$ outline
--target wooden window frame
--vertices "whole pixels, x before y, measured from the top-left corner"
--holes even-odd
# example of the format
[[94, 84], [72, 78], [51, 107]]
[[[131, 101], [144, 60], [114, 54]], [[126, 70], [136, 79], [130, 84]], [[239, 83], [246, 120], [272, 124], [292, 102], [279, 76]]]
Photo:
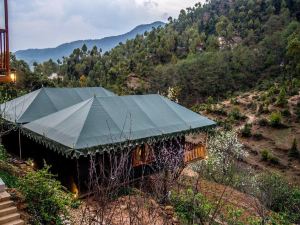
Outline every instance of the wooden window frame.
[[154, 152], [153, 148], [149, 145], [148, 144], [144, 144], [142, 145], [137, 147], [132, 153], [132, 163], [133, 167], [139, 167], [137, 166], [152, 164], [150, 163], [154, 162]]

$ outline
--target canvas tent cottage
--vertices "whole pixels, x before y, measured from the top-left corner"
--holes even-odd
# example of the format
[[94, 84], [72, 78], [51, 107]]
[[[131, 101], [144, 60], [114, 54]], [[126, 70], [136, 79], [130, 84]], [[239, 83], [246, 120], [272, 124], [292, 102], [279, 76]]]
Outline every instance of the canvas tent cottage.
[[[186, 144], [185, 136], [189, 134], [204, 131], [215, 126], [215, 122], [171, 101], [161, 95], [147, 95], [117, 96], [110, 92], [101, 89], [101, 93], [92, 95], [92, 89], [86, 89], [87, 94], [82, 94], [78, 97], [78, 90], [69, 90], [51, 89], [51, 95], [46, 88], [23, 98], [26, 103], [22, 104], [20, 99], [13, 100], [18, 110], [9, 108], [13, 112], [18, 111], [21, 116], [15, 118], [13, 113], [4, 114], [5, 120], [18, 122], [24, 141], [30, 144], [22, 144], [23, 151], [34, 151], [34, 155], [40, 154], [42, 159], [48, 154], [51, 160], [50, 164], [56, 164], [58, 174], [60, 169], [64, 172], [70, 171], [73, 177], [78, 177], [74, 171], [78, 170], [78, 162], [82, 165], [88, 165], [90, 156], [106, 156], [105, 161], [110, 161], [112, 156], [118, 155], [125, 151], [130, 152], [129, 158], [130, 166], [137, 170], [157, 164], [156, 157], [161, 151], [161, 144], [170, 146], [177, 157], [184, 163], [198, 159], [203, 159], [206, 155], [205, 143], [193, 144]], [[81, 166], [82, 170], [86, 170], [86, 166]], [[43, 107], [44, 103], [52, 105]], [[19, 108], [24, 105], [25, 110]], [[176, 141], [181, 143], [172, 145]]]
[[131, 96], [95, 97], [60, 111], [34, 121], [23, 126], [23, 133], [29, 137], [48, 146], [50, 148], [66, 156], [75, 157], [85, 156], [97, 153], [108, 152], [123, 144], [124, 147], [154, 142], [198, 131], [213, 126], [214, 122], [179, 105], [159, 95], [142, 95], [140, 96]]

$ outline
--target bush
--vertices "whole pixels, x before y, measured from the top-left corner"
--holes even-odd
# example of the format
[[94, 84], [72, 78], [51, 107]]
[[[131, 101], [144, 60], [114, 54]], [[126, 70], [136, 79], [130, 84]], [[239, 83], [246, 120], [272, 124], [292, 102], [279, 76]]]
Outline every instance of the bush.
[[235, 98], [231, 98], [230, 101], [231, 104], [234, 105], [238, 105], [239, 103], [237, 99]]
[[269, 158], [269, 162], [276, 165], [279, 164], [279, 158], [275, 156], [271, 155]]
[[281, 120], [282, 122], [282, 116], [280, 112], [273, 112], [270, 117], [269, 122], [272, 127], [278, 127], [282, 125]]
[[209, 214], [211, 211], [213, 207], [204, 196], [200, 193], [194, 193], [192, 189], [188, 189], [181, 192], [172, 192], [171, 195], [170, 199], [171, 203], [172, 204], [177, 215], [183, 224], [193, 224], [193, 222], [198, 221], [206, 222], [209, 218]]
[[287, 94], [286, 93], [285, 88], [282, 88], [280, 91], [280, 92], [276, 100], [276, 105], [281, 106], [279, 107], [283, 107], [286, 106], [288, 102], [286, 98], [287, 98]]
[[290, 157], [299, 158], [299, 151], [297, 147], [297, 143], [296, 138], [294, 138], [291, 149], [289, 150], [288, 155]]
[[300, 218], [299, 210], [300, 206], [300, 189], [292, 186], [285, 180], [282, 176], [275, 173], [262, 173], [257, 178], [258, 190], [257, 196], [260, 201], [269, 209], [275, 211], [281, 215], [285, 215], [285, 218], [289, 220], [291, 224], [292, 223], [296, 223]]
[[6, 171], [0, 171], [0, 176], [3, 181], [8, 188], [16, 188], [18, 185], [18, 178]]
[[207, 109], [207, 105], [205, 104], [196, 104], [192, 106], [191, 109], [193, 111], [197, 113], [202, 112], [200, 111], [205, 111]]
[[252, 135], [252, 130], [251, 132], [252, 126], [252, 124], [247, 124], [249, 123], [245, 124], [245, 125], [241, 131], [242, 136], [245, 137], [251, 137]]
[[263, 151], [262, 149], [261, 156], [262, 160], [265, 161], [269, 161], [270, 154], [269, 150], [264, 149]]
[[7, 161], [8, 155], [3, 145], [1, 143], [0, 146], [0, 160], [5, 161]]
[[287, 109], [283, 109], [285, 110], [281, 110], [283, 111], [281, 112], [284, 117], [290, 117], [291, 115], [290, 111]]
[[270, 151], [265, 149], [265, 151], [264, 149], [261, 153], [261, 157], [263, 161], [265, 161], [269, 162], [273, 164], [279, 164], [279, 158], [275, 156], [274, 157], [272, 153], [270, 153]]
[[25, 199], [28, 204], [28, 209], [32, 215], [32, 224], [62, 224], [60, 216], [61, 215], [67, 216], [66, 206], [71, 205], [71, 195], [64, 192], [61, 183], [55, 180], [53, 175], [49, 173], [49, 167], [45, 167], [45, 168], [36, 172], [32, 172], [28, 173], [25, 177], [20, 179], [20, 189], [25, 198]]
[[268, 126], [269, 124], [268, 120], [264, 118], [263, 118], [258, 121], [258, 122], [260, 126]]
[[242, 115], [238, 107], [234, 107], [236, 108], [233, 108], [231, 112], [229, 113], [229, 117], [233, 119], [234, 120], [242, 120], [246, 119], [246, 116]]
[[217, 115], [223, 116], [227, 116], [227, 113], [224, 109], [219, 107], [214, 107], [216, 108], [211, 109], [211, 113], [213, 113]]

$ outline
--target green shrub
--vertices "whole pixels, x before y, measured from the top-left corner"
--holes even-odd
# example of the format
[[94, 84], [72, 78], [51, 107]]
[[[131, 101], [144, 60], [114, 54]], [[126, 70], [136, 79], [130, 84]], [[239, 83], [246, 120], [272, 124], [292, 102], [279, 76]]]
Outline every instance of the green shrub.
[[276, 105], [281, 106], [279, 107], [283, 107], [286, 106], [288, 102], [286, 98], [287, 98], [287, 94], [286, 93], [285, 88], [281, 88], [280, 92], [276, 100]]
[[298, 150], [296, 138], [294, 138], [292, 145], [292, 146], [289, 151], [288, 154], [289, 157], [299, 158], [299, 150]]
[[282, 220], [286, 221], [287, 219], [291, 223], [296, 223], [300, 218], [299, 210], [300, 206], [300, 189], [292, 186], [281, 175], [274, 173], [262, 173], [257, 178], [258, 191], [257, 196], [264, 205], [269, 209], [274, 211], [278, 213]]
[[230, 101], [231, 104], [234, 105], [238, 105], [239, 103], [237, 99], [235, 98], [231, 98]]
[[217, 121], [217, 125], [223, 127], [223, 129], [228, 131], [231, 130], [232, 130], [232, 121], [229, 119], [225, 119], [227, 120], [219, 120]]
[[209, 218], [209, 214], [213, 207], [205, 197], [200, 193], [195, 193], [192, 189], [188, 189], [180, 192], [172, 192], [171, 195], [170, 200], [173, 207], [177, 215], [183, 224], [193, 224], [193, 222], [198, 221], [206, 222]]
[[264, 161], [271, 162], [269, 163], [275, 164], [279, 164], [279, 158], [275, 156], [273, 156], [272, 152], [271, 154], [269, 150], [265, 149], [263, 151], [262, 149], [261, 155], [261, 159]]
[[227, 112], [222, 108], [218, 107], [216, 107], [212, 109], [211, 112], [217, 115], [226, 116], [227, 116]]
[[242, 136], [245, 137], [251, 137], [252, 135], [252, 130], [251, 132], [252, 128], [252, 124], [247, 124], [249, 123], [245, 124], [241, 131]]
[[229, 117], [233, 119], [234, 120], [242, 120], [246, 119], [246, 116], [242, 115], [238, 107], [234, 107], [236, 108], [233, 108], [231, 112], [229, 113]]
[[1, 143], [0, 146], [0, 160], [5, 161], [7, 161], [8, 155], [3, 145]]
[[283, 109], [285, 110], [281, 110], [283, 111], [281, 112], [284, 117], [290, 117], [291, 115], [290, 111], [288, 110], [290, 109]]
[[49, 171], [49, 167], [45, 167], [45, 168], [36, 172], [32, 172], [28, 173], [25, 177], [20, 179], [20, 189], [25, 198], [25, 199], [28, 204], [28, 208], [29, 212], [32, 216], [32, 224], [62, 224], [60, 215], [67, 216], [66, 206], [71, 205], [72, 200], [71, 195], [64, 192], [61, 185], [54, 177]]
[[0, 176], [3, 181], [8, 188], [14, 188], [18, 187], [18, 178], [6, 171], [0, 171]]
[[207, 105], [205, 104], [196, 104], [192, 106], [191, 109], [193, 111], [197, 113], [202, 112], [200, 111], [205, 111], [207, 109]]
[[269, 150], [264, 149], [264, 150], [261, 151], [261, 157], [263, 161], [268, 161], [270, 156], [270, 154]]
[[282, 125], [282, 116], [280, 112], [273, 112], [270, 116], [269, 122], [272, 127], [278, 127]]
[[269, 157], [269, 162], [276, 165], [279, 164], [280, 161], [278, 157], [271, 155]]
[[258, 121], [258, 122], [260, 126], [268, 126], [269, 124], [268, 120], [264, 118], [263, 118]]
[[263, 139], [263, 135], [260, 133], [255, 133], [252, 135], [254, 139], [258, 140], [262, 140]]

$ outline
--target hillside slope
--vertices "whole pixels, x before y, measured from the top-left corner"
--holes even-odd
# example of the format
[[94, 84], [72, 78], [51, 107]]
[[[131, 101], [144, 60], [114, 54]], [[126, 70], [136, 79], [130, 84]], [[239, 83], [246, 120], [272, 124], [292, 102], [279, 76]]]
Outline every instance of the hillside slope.
[[[240, 140], [248, 151], [249, 155], [246, 159], [245, 163], [249, 164], [252, 168], [261, 171], [268, 170], [280, 172], [292, 183], [300, 185], [300, 103], [300, 88], [295, 88], [292, 94], [287, 94], [283, 99], [282, 104], [278, 104], [280, 89], [276, 84], [267, 91], [253, 91], [242, 94], [234, 98], [215, 104], [202, 105], [200, 108], [201, 113], [206, 115], [211, 118], [215, 119], [222, 126], [226, 129], [236, 129], [240, 134]], [[295, 140], [298, 150], [298, 155], [291, 156], [290, 151]], [[282, 87], [281, 89], [285, 88], [290, 90], [290, 87]]]
[[[170, 86], [180, 90], [178, 98], [181, 103], [188, 106], [204, 101], [210, 96], [220, 99], [223, 99], [238, 91], [247, 91], [254, 87], [287, 78], [300, 78], [300, 49], [300, 2], [296, 0], [241, 0], [237, 1], [229, 0], [212, 0], [203, 5], [197, 4], [193, 7], [181, 11], [177, 19], [169, 18], [169, 22], [163, 28], [155, 29], [145, 35], [140, 35], [124, 44], [118, 45], [105, 54], [98, 52], [91, 54], [79, 49], [64, 60], [63, 64], [58, 66], [57, 73], [64, 77], [63, 85], [80, 86], [80, 85], [93, 86], [100, 85], [111, 89], [119, 94], [156, 93], [166, 93]], [[37, 69], [44, 72], [37, 75], [48, 75], [47, 70], [48, 65], [43, 65]], [[134, 79], [134, 84], [130, 81]], [[135, 83], [139, 80], [140, 84]]]
[[150, 24], [140, 25], [136, 27], [132, 30], [127, 33], [121, 35], [102, 38], [103, 39], [87, 40], [80, 40], [60, 45], [54, 48], [39, 49], [35, 49], [21, 50], [16, 52], [15, 54], [18, 59], [26, 61], [29, 64], [36, 62], [40, 63], [51, 59], [55, 61], [62, 58], [64, 56], [68, 56], [72, 53], [75, 48], [81, 48], [85, 43], [89, 50], [95, 46], [99, 49], [101, 48], [103, 52], [108, 51], [116, 46], [120, 43], [124, 43], [127, 40], [135, 38], [137, 34], [142, 34], [147, 31], [152, 31], [153, 27], [156, 28], [160, 26], [164, 26], [164, 23], [159, 21]]

